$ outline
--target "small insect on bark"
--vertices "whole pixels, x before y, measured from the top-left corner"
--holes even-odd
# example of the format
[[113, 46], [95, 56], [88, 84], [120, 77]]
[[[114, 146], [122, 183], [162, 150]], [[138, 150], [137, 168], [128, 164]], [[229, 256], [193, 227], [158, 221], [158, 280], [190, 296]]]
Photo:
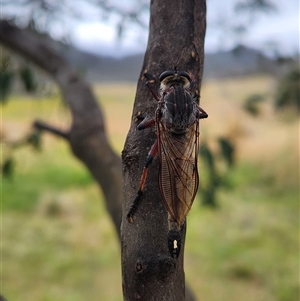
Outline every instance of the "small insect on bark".
[[155, 87], [155, 79], [148, 73], [143, 74], [147, 80], [146, 85], [158, 103], [154, 118], [145, 117], [136, 129], [141, 130], [154, 126], [156, 127], [157, 138], [147, 155], [137, 194], [127, 215], [127, 220], [132, 224], [133, 218], [142, 197], [147, 176], [148, 168], [156, 154], [159, 160], [159, 182], [160, 192], [165, 206], [168, 212], [168, 222], [169, 226], [168, 241], [168, 246], [170, 254], [173, 258], [177, 258], [180, 254], [181, 242], [180, 230], [185, 221], [187, 215], [191, 208], [197, 192], [199, 181], [197, 165], [197, 160], [199, 148], [199, 119], [208, 118], [207, 113], [198, 105], [197, 101], [199, 96], [192, 92], [194, 85], [194, 78], [191, 73], [183, 71], [178, 71], [175, 66], [174, 70], [166, 70], [159, 76], [160, 86], [159, 92]]

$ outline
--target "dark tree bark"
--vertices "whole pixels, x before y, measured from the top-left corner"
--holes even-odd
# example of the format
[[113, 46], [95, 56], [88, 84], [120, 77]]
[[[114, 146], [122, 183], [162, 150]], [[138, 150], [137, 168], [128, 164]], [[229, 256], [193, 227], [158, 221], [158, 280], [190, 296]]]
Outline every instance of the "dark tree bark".
[[182, 249], [179, 257], [176, 261], [170, 257], [167, 246], [167, 235], [168, 231], [167, 214], [162, 202], [158, 186], [158, 163], [155, 159], [149, 169], [145, 190], [141, 203], [135, 215], [134, 224], [129, 224], [126, 219], [126, 215], [137, 193], [140, 178], [147, 153], [156, 139], [155, 130], [149, 129], [140, 132], [136, 130], [135, 116], [140, 112], [144, 114], [154, 114], [157, 104], [145, 86], [145, 80], [142, 75], [146, 70], [157, 79], [162, 71], [173, 69], [176, 65], [178, 69], [192, 72], [195, 77], [196, 85], [200, 88], [203, 70], [204, 48], [204, 41], [206, 26], [206, 0], [151, 0], [150, 32], [142, 70], [138, 84], [131, 124], [123, 152], [123, 207], [121, 233], [122, 259], [122, 271], [124, 300], [128, 301], [139, 300], [156, 300], [181, 301], [185, 300], [185, 285], [183, 263], [185, 232], [185, 226], [182, 232]]
[[112, 150], [106, 137], [105, 124], [101, 110], [94, 97], [89, 87], [78, 75], [75, 71], [60, 54], [50, 48], [32, 31], [28, 29], [21, 29], [4, 20], [0, 20], [0, 43], [27, 58], [49, 74], [60, 87], [64, 100], [68, 105], [71, 111], [72, 117], [72, 123], [71, 128], [66, 131], [62, 131], [55, 128], [42, 122], [34, 122], [35, 127], [55, 134], [67, 140], [75, 156], [83, 162], [91, 173], [102, 189], [105, 197], [106, 206], [111, 216], [118, 235], [121, 221], [121, 180], [121, 159]]

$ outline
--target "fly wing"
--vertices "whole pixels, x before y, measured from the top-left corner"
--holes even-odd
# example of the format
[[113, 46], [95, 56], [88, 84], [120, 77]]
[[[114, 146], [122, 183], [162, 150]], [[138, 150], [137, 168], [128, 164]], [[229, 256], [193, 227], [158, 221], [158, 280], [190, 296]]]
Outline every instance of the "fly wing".
[[173, 220], [180, 225], [184, 222], [185, 218], [190, 210], [198, 188], [199, 179], [197, 167], [197, 162], [199, 134], [198, 123], [193, 124], [184, 135], [175, 135], [166, 130], [163, 124], [158, 122], [157, 126], [158, 136], [158, 155], [160, 162], [159, 184], [162, 196], [168, 212]]

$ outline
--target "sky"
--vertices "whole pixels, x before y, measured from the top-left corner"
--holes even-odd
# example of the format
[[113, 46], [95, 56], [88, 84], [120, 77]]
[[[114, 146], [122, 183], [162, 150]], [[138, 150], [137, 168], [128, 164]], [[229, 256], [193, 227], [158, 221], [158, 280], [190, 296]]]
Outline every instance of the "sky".
[[[299, 0], [272, 0], [278, 10], [265, 14], [260, 13], [248, 28], [247, 33], [242, 35], [238, 39], [231, 34], [222, 27], [214, 25], [218, 22], [225, 20], [230, 23], [237, 18], [233, 16], [231, 8], [236, 0], [219, 1], [217, 0], [207, 0], [207, 30], [205, 44], [205, 48], [206, 52], [216, 52], [222, 50], [228, 50], [232, 48], [236, 45], [237, 41], [251, 48], [261, 49], [266, 54], [271, 56], [278, 52], [281, 55], [294, 55], [299, 52]], [[72, 39], [74, 44], [79, 48], [93, 53], [118, 57], [134, 54], [145, 52], [148, 35], [147, 29], [142, 29], [132, 25], [124, 34], [122, 39], [118, 40], [114, 21], [107, 22], [86, 22], [77, 25], [73, 32]], [[245, 17], [241, 15], [236, 17], [241, 20]]]

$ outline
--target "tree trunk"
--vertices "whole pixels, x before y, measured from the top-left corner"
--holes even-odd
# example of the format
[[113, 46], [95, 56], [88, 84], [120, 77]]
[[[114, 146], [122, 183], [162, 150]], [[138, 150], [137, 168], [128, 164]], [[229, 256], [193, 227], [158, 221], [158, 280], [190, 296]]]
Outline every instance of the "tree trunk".
[[167, 245], [167, 237], [168, 229], [167, 214], [162, 202], [158, 184], [158, 163], [155, 159], [149, 169], [143, 197], [140, 205], [135, 215], [134, 223], [130, 224], [126, 219], [126, 215], [137, 193], [139, 182], [146, 156], [156, 137], [154, 130], [148, 129], [138, 132], [136, 126], [135, 117], [139, 112], [144, 115], [149, 114], [154, 115], [157, 104], [146, 87], [143, 74], [146, 70], [157, 79], [163, 71], [173, 69], [175, 65], [180, 70], [190, 71], [195, 77], [196, 87], [200, 89], [203, 69], [204, 49], [204, 41], [206, 26], [206, 0], [151, 0], [150, 30], [147, 49], [145, 54], [142, 72], [138, 83], [130, 130], [127, 137], [122, 155], [123, 161], [123, 205], [121, 233], [122, 261], [123, 295], [125, 301], [142, 300], [156, 300], [181, 301], [185, 300], [185, 286], [183, 262], [185, 234], [186, 230], [183, 226], [182, 235], [182, 248], [178, 260], [170, 257]]
[[60, 54], [48, 47], [39, 36], [29, 29], [21, 29], [4, 20], [0, 20], [0, 43], [27, 58], [49, 74], [60, 87], [64, 100], [68, 105], [71, 111], [72, 117], [72, 126], [66, 133], [40, 122], [35, 123], [35, 126], [43, 130], [47, 130], [68, 140], [73, 152], [86, 166], [102, 189], [105, 199], [106, 206], [112, 218], [118, 236], [120, 232], [121, 214], [121, 181], [121, 159], [112, 150], [106, 137], [105, 124], [101, 110], [94, 97], [89, 87], [78, 75], [75, 71]]

